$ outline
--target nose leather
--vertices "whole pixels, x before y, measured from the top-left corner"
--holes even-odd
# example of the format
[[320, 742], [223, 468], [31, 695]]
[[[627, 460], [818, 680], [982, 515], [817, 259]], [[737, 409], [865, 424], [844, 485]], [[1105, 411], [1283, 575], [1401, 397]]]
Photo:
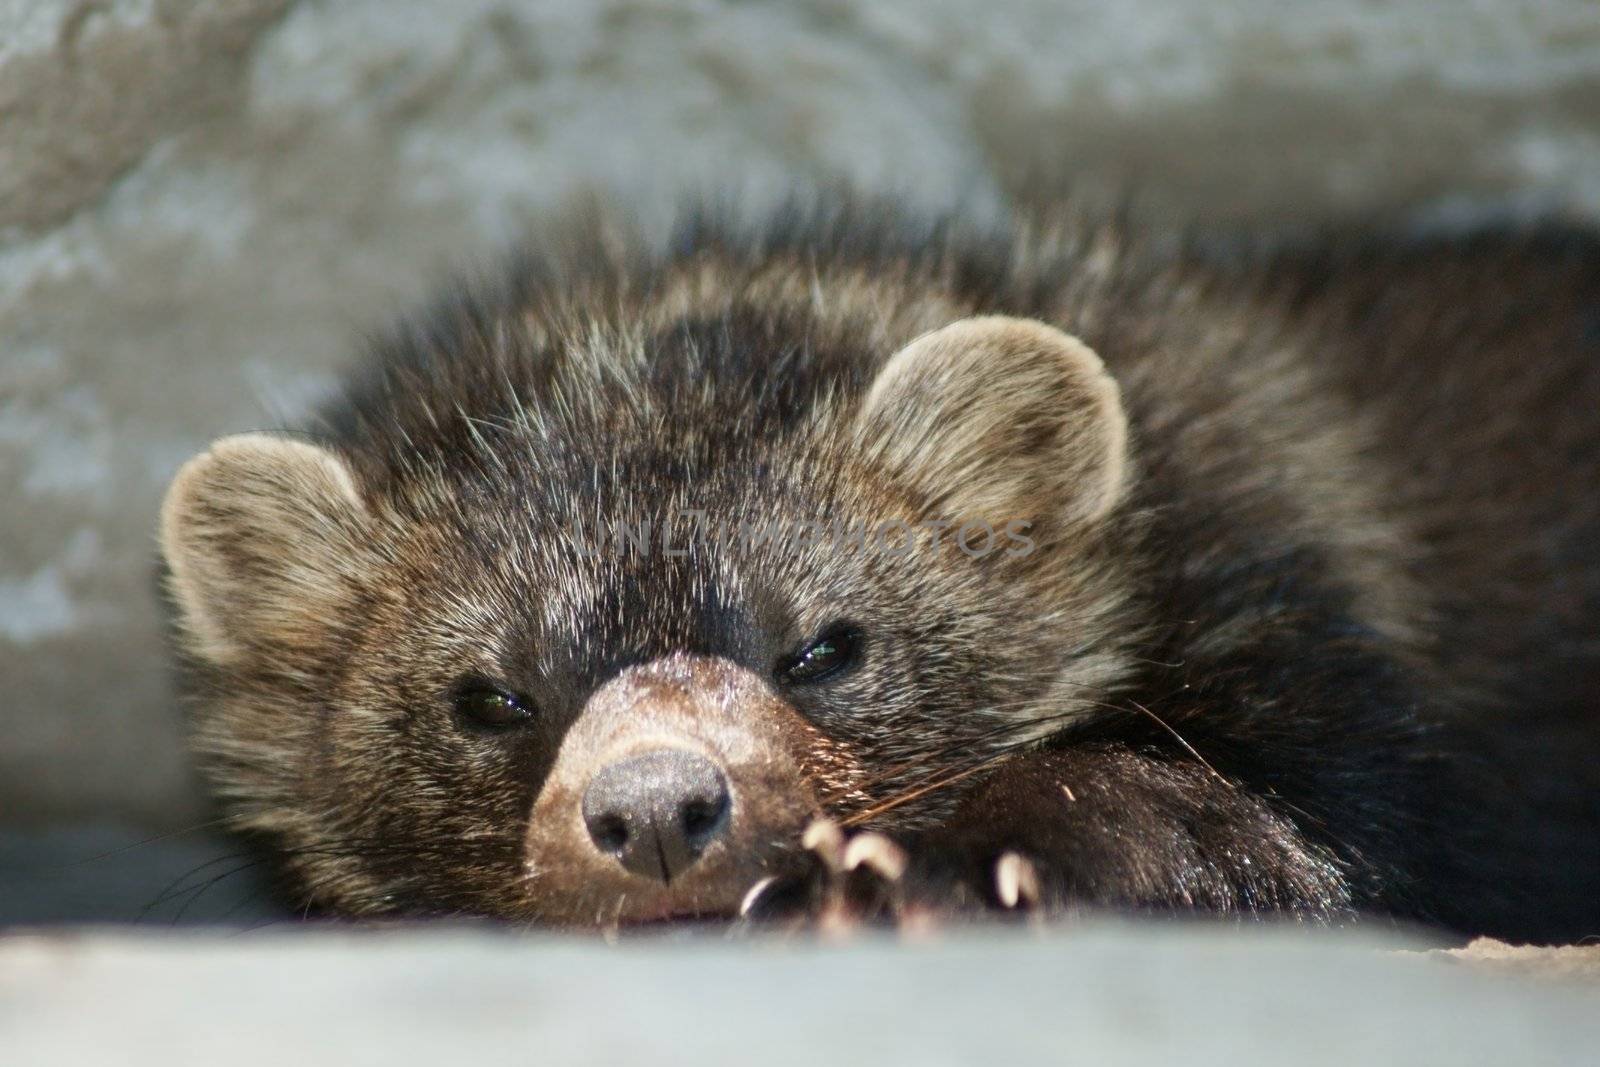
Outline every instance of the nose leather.
[[595, 774], [586, 788], [582, 800], [582, 815], [594, 847], [636, 875], [668, 884], [693, 865], [710, 846], [727, 832], [731, 819], [732, 797], [726, 776], [716, 764], [701, 754], [679, 749], [663, 749], [611, 763]]

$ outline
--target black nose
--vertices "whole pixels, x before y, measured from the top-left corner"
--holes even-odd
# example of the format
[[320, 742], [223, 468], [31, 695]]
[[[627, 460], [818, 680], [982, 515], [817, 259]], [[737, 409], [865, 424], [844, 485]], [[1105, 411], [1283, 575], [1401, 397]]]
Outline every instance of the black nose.
[[634, 874], [669, 882], [696, 861], [709, 844], [725, 833], [730, 821], [731, 798], [726, 777], [714, 762], [686, 750], [663, 749], [607, 765], [592, 778], [581, 801], [584, 820], [595, 846]]

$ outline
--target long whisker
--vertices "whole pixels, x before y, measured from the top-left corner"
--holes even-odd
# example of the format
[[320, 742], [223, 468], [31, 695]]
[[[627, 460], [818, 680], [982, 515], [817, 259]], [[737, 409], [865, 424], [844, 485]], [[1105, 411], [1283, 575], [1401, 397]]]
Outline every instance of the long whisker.
[[[134, 921], [140, 924], [149, 919], [153, 911], [162, 905], [180, 900], [184, 901], [171, 921], [175, 924], [181, 919], [191, 905], [208, 890], [226, 879], [265, 862], [262, 857], [247, 857], [241, 854], [233, 854], [214, 858], [191, 869], [169, 884], [162, 892], [143, 907]], [[219, 864], [231, 862], [238, 865], [193, 885], [183, 884], [203, 871]]]
[[[993, 755], [1008, 755], [1037, 741], [1036, 732], [1056, 722], [1068, 722], [1078, 719], [1086, 706], [1117, 711], [1129, 710], [1119, 705], [1101, 701], [1084, 701], [1072, 709], [1048, 716], [1028, 718], [1000, 724], [980, 733], [966, 735], [943, 746], [919, 753], [913, 758], [894, 765], [864, 779], [851, 783], [848, 788], [824, 797], [824, 803], [835, 802], [848, 792], [857, 792], [890, 782], [908, 770], [929, 764], [939, 765], [949, 755], [966, 751], [977, 745], [987, 745], [1011, 735], [1024, 735], [1019, 744], [1003, 748], [998, 752], [989, 751], [983, 758]], [[1029, 707], [1032, 702], [1018, 701], [1012, 704], [987, 705], [984, 710], [992, 713], [1014, 707]], [[949, 769], [940, 765], [929, 777], [909, 784], [913, 788], [932, 778], [943, 774]]]
[[93, 855], [74, 860], [62, 865], [59, 869], [64, 870], [90, 863], [104, 860], [148, 845], [227, 824], [230, 820], [225, 816], [219, 818], [169, 831], [149, 837]]
[[182, 905], [172, 919], [171, 924], [175, 926], [179, 924], [189, 909], [208, 891], [223, 881], [246, 870], [260, 865], [264, 860], [260, 858], [256, 858], [213, 877], [197, 888]]
[[[1051, 716], [1033, 716], [977, 734], [965, 736], [949, 745], [924, 753], [850, 785], [848, 792], [858, 794], [894, 780], [910, 768], [926, 763], [941, 764], [949, 754], [980, 745], [991, 748], [994, 741], [1015, 734], [1027, 734], [1015, 744], [1008, 745], [979, 759], [976, 764], [968, 763], [956, 767], [940, 766], [931, 774], [906, 784], [902, 790], [869, 810], [844, 816], [847, 825], [856, 823], [955, 783], [1037, 743], [1039, 731], [1055, 722], [1068, 722], [1078, 719], [1086, 707], [1125, 713], [1138, 713], [1154, 721], [1193, 758], [1220, 780], [1228, 781], [1182, 734], [1146, 706], [1130, 699], [1126, 705], [1107, 701], [1079, 699], [1072, 708]], [[1012, 707], [1028, 707], [1031, 701], [1017, 701], [1010, 704], [990, 705], [983, 710], [993, 713]], [[835, 803], [843, 797], [837, 792], [822, 799], [824, 804]], [[1084, 684], [1083, 689], [1096, 688]]]
[[1232, 785], [1231, 781], [1224, 776], [1191, 745], [1179, 732], [1163, 719], [1141, 703], [1130, 700], [1131, 706], [1155, 722], [1171, 736], [1197, 761], [1219, 780]]
[[171, 881], [150, 901], [142, 908], [137, 921], [142, 921], [153, 910], [163, 904], [176, 899], [193, 890], [193, 886], [183, 885], [202, 872], [221, 864], [247, 859], [246, 854], [234, 853], [212, 858], [189, 869]]
[[1006, 756], [1002, 755], [986, 760], [979, 765], [930, 783], [917, 790], [902, 794], [873, 808], [840, 820], [843, 826], [854, 826], [918, 798], [936, 789], [941, 788], [980, 772], [1003, 761]]

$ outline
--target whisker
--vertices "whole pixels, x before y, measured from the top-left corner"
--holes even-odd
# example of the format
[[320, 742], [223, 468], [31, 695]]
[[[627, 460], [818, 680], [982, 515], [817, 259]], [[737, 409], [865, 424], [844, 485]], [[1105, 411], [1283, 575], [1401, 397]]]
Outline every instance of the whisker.
[[177, 829], [152, 836], [93, 855], [68, 862], [55, 869], [67, 870], [89, 863], [101, 861], [148, 845], [223, 825], [230, 821], [227, 816]]
[[[239, 853], [215, 858], [190, 870], [172, 882], [155, 898], [146, 904], [140, 911], [134, 922], [138, 925], [150, 919], [153, 911], [162, 905], [182, 899], [183, 903], [171, 921], [175, 925], [200, 895], [223, 880], [265, 862], [261, 857], [247, 858]], [[206, 869], [221, 863], [236, 862], [242, 860], [247, 861], [194, 885], [182, 884]]]
[[[1033, 736], [1041, 726], [1047, 727], [1056, 722], [1070, 722], [1079, 718], [1085, 706], [1117, 711], [1129, 710], [1119, 705], [1101, 701], [1086, 701], [1073, 708], [1051, 716], [1035, 717], [1001, 724], [983, 732], [962, 737], [944, 746], [919, 753], [912, 758], [871, 776], [864, 780], [851, 783], [847, 790], [839, 790], [822, 798], [823, 804], [835, 803], [847, 793], [870, 789], [892, 781], [906, 771], [928, 763], [940, 764], [946, 756], [971, 749], [975, 745], [986, 744], [1013, 734], [1028, 734], [1019, 744], [988, 753], [983, 758], [1007, 756], [1040, 740]], [[908, 784], [907, 788], [914, 788], [947, 772], [949, 768], [940, 766], [928, 776]], [[1003, 710], [1009, 707], [1027, 707], [1029, 702], [1019, 701], [1012, 704], [987, 705], [985, 711]]]
[[[1066, 724], [1080, 719], [1085, 708], [1143, 715], [1159, 725], [1189, 755], [1220, 780], [1228, 781], [1182, 734], [1145, 705], [1129, 698], [1127, 704], [1078, 698], [1072, 707], [1048, 716], [1032, 716], [959, 738], [944, 746], [921, 753], [821, 798], [825, 805], [838, 803], [845, 795], [857, 795], [895, 781], [908, 770], [926, 763], [941, 764], [949, 755], [982, 745], [988, 751], [975, 762], [958, 763], [956, 767], [940, 766], [927, 775], [905, 784], [900, 790], [868, 810], [846, 814], [842, 821], [851, 826], [960, 781], [1044, 740], [1039, 734], [1057, 723]], [[992, 714], [1012, 708], [1032, 706], [1033, 700], [1022, 700], [986, 706], [982, 711]], [[1104, 693], [1105, 688], [1083, 684], [1079, 688]], [[1003, 743], [1011, 735], [1025, 735], [1012, 744]], [[1003, 742], [998, 752], [992, 750], [995, 741]], [[1182, 692], [1187, 686], [1179, 685], [1172, 693]], [[1148, 660], [1161, 666], [1176, 666]]]
[[1221, 781], [1231, 784], [1230, 780], [1225, 777], [1190, 744], [1178, 731], [1148, 708], [1137, 701], [1129, 701], [1133, 707], [1154, 721], [1176, 740], [1185, 750], [1214, 776]]
[[178, 910], [171, 921], [171, 925], [175, 926], [179, 924], [189, 909], [209, 890], [228, 878], [260, 865], [264, 860], [256, 858], [210, 879], [194, 891]]
[[212, 858], [189, 869], [171, 881], [159, 892], [157, 896], [143, 907], [136, 921], [142, 921], [153, 909], [188, 892], [193, 888], [182, 884], [200, 873], [219, 864], [238, 861], [247, 858], [245, 853], [235, 853]]
[[918, 798], [932, 791], [968, 777], [1003, 761], [1004, 755], [987, 760], [978, 766], [963, 771], [924, 786], [920, 789], [901, 795], [872, 809], [841, 820], [841, 825], [854, 826]]

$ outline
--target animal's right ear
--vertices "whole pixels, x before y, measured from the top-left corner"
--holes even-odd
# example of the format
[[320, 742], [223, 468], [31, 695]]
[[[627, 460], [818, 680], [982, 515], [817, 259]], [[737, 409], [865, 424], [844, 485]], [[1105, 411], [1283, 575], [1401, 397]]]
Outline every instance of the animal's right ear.
[[168, 585], [191, 649], [204, 660], [219, 665], [234, 663], [252, 652], [280, 654], [316, 640], [314, 620], [328, 617], [349, 593], [352, 567], [363, 554], [368, 515], [347, 462], [332, 452], [307, 442], [254, 432], [222, 438], [183, 466], [168, 489], [160, 517], [160, 544], [168, 569]]

